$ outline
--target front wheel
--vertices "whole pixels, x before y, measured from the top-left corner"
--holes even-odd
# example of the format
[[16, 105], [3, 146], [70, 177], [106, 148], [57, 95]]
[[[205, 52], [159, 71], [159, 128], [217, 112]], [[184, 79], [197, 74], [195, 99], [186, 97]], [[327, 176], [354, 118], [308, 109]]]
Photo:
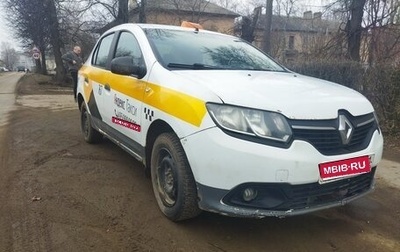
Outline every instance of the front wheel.
[[179, 221], [192, 218], [198, 215], [201, 211], [198, 206], [196, 184], [184, 151], [177, 136], [173, 133], [164, 133], [157, 137], [152, 150], [151, 161], [151, 175], [154, 194], [160, 209], [166, 217], [173, 221]]
[[81, 110], [81, 130], [84, 136], [85, 141], [92, 144], [101, 142], [102, 138], [103, 138], [102, 134], [97, 131], [92, 127], [91, 118], [86, 106], [87, 105], [83, 102], [82, 101]]

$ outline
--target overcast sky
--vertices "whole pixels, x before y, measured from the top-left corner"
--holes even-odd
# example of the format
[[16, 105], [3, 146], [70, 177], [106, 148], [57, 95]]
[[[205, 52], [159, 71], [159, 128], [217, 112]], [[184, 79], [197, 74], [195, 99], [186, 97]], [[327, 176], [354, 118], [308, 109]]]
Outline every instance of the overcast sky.
[[2, 42], [6, 42], [10, 43], [12, 47], [18, 47], [18, 46], [14, 39], [12, 38], [11, 33], [8, 28], [5, 21], [4, 20], [5, 10], [2, 8], [0, 8], [0, 44], [1, 46]]

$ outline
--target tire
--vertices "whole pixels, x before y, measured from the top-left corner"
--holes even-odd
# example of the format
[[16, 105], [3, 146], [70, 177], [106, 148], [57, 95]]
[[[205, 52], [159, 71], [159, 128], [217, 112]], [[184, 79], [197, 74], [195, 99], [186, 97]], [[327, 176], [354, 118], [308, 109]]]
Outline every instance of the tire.
[[164, 133], [157, 137], [152, 150], [151, 159], [151, 176], [154, 194], [159, 207], [163, 214], [169, 219], [176, 222], [195, 217], [201, 213], [201, 211], [198, 206], [197, 197], [197, 190], [193, 175], [182, 146], [177, 136], [173, 133]]
[[83, 134], [84, 138], [84, 140], [88, 143], [92, 144], [101, 142], [103, 138], [102, 134], [100, 133], [92, 127], [91, 118], [91, 117], [84, 102], [82, 102], [81, 109], [81, 130]]

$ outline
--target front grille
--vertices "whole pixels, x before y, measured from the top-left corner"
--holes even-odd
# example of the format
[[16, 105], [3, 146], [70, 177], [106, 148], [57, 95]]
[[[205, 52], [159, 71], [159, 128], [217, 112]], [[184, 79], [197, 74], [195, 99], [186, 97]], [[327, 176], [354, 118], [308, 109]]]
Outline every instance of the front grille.
[[[354, 197], [370, 190], [372, 186], [375, 172], [375, 166], [370, 173], [362, 174], [357, 176], [323, 184], [315, 183], [299, 185], [293, 185], [281, 183], [249, 183], [243, 184], [233, 189], [224, 197], [223, 202], [228, 205], [238, 206], [247, 208], [258, 209], [262, 209], [274, 211], [284, 211], [306, 209], [336, 203], [348, 198]], [[247, 202], [242, 199], [243, 191], [247, 188], [254, 188], [257, 192], [257, 196], [252, 202]]]
[[296, 185], [285, 191], [288, 198], [288, 200], [285, 205], [280, 206], [284, 209], [288, 208], [291, 209], [299, 209], [327, 204], [332, 202], [344, 200], [344, 199], [358, 195], [367, 191], [371, 188], [375, 171], [375, 167], [370, 173], [364, 174], [358, 176], [329, 183], [323, 184], [318, 183], [305, 185]]
[[353, 127], [353, 131], [349, 143], [345, 144], [342, 141], [338, 128], [338, 119], [326, 120], [291, 120], [289, 121], [292, 126], [293, 134], [293, 139], [306, 141], [310, 143], [321, 153], [325, 155], [336, 155], [349, 153], [365, 149], [368, 145], [372, 137], [373, 133], [377, 128], [377, 126], [373, 113], [362, 116], [356, 117], [346, 114]]

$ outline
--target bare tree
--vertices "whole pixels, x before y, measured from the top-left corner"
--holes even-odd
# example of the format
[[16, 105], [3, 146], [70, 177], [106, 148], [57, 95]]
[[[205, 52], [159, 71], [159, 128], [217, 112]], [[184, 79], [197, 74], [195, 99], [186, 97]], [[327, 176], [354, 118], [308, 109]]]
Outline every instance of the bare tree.
[[[46, 61], [49, 55], [54, 56], [54, 60], [56, 65], [56, 81], [63, 81], [65, 78], [65, 71], [61, 57], [65, 42], [70, 43], [78, 43], [80, 39], [76, 39], [76, 35], [82, 31], [82, 27], [88, 22], [87, 17], [85, 21], [81, 15], [97, 4], [96, 0], [77, 1], [65, 0], [3, 0], [4, 5], [9, 9], [10, 13], [8, 23], [13, 29], [17, 38], [25, 49], [30, 50], [34, 47], [39, 48], [42, 57], [36, 60], [36, 70], [38, 73], [47, 74]], [[87, 32], [83, 37], [91, 37]]]
[[[359, 62], [361, 58], [360, 53], [362, 37], [364, 31], [366, 30], [364, 20], [365, 6], [367, 0], [336, 0], [331, 3], [326, 7], [327, 11], [332, 11], [332, 17], [337, 20], [337, 19], [341, 20], [345, 24], [343, 29], [341, 26], [342, 31], [346, 35], [345, 38], [347, 46], [346, 57], [351, 60]], [[339, 37], [343, 37], [340, 34]]]
[[[103, 26], [96, 29], [97, 33], [103, 33], [107, 30], [115, 26], [120, 24], [127, 23], [129, 20], [129, 0], [88, 0], [91, 1], [90, 4], [91, 7], [95, 6], [99, 6], [108, 13], [108, 15], [112, 17], [112, 20], [110, 20], [104, 25]], [[143, 2], [144, 5], [145, 1], [143, 0], [141, 1], [135, 1], [136, 4], [139, 5]]]
[[347, 22], [345, 30], [347, 34], [348, 48], [348, 55], [350, 59], [356, 61], [360, 61], [360, 51], [362, 30], [362, 24], [364, 12], [364, 7], [367, 0], [352, 0], [349, 10], [350, 14], [350, 18]]
[[61, 58], [62, 54], [61, 53], [61, 49], [64, 45], [60, 39], [60, 35], [57, 12], [56, 5], [54, 0], [43, 0], [43, 6], [46, 11], [49, 24], [49, 36], [50, 42], [52, 46], [54, 57], [56, 65], [56, 81], [62, 82], [65, 78], [65, 70], [63, 66], [63, 62]]
[[2, 42], [1, 45], [2, 50], [1, 51], [1, 59], [4, 63], [7, 68], [10, 69], [14, 69], [15, 65], [17, 62], [19, 58], [19, 57], [15, 49], [15, 48], [12, 47], [10, 43], [6, 42]]
[[[342, 19], [345, 24], [343, 31], [345, 34], [347, 49], [346, 56], [350, 59], [356, 61], [368, 62], [370, 64], [387, 61], [392, 61], [399, 62], [400, 50], [398, 43], [400, 40], [400, 32], [396, 24], [399, 13], [399, 8], [400, 4], [398, 0], [337, 0], [327, 7], [332, 10], [333, 16], [337, 19]], [[343, 36], [338, 33], [338, 38]], [[340, 45], [339, 40], [336, 45]]]
[[33, 48], [34, 46], [40, 49], [42, 58], [35, 61], [36, 65], [36, 71], [43, 74], [47, 73], [45, 61], [46, 51], [50, 44], [49, 35], [49, 23], [47, 14], [43, 5], [43, 1], [37, 0], [4, 0], [3, 4], [8, 10], [10, 14], [7, 20], [8, 25], [13, 28], [15, 37], [20, 41], [23, 47], [29, 50]]
[[76, 45], [80, 45], [82, 49], [82, 56], [85, 57], [94, 45], [96, 41], [96, 35], [95, 30], [105, 25], [112, 20], [108, 12], [107, 12], [102, 8], [91, 0], [77, 2], [72, 0], [66, 1], [60, 2], [57, 7], [59, 22], [60, 40], [62, 40], [64, 47], [62, 51], [65, 52], [65, 48], [72, 48]]
[[129, 0], [118, 0], [118, 12], [116, 20], [117, 19], [119, 23], [120, 24], [127, 23], [129, 20], [129, 15], [128, 4]]
[[287, 17], [294, 16], [297, 12], [298, 8], [297, 7], [297, 0], [275, 0], [276, 2], [274, 9], [275, 14], [280, 15], [284, 15]]
[[366, 22], [365, 27], [369, 31], [366, 39], [367, 43], [364, 49], [365, 60], [370, 64], [396, 60], [396, 55], [400, 55], [399, 40], [400, 42], [400, 32], [395, 23], [395, 18], [399, 8], [400, 3], [396, 1], [369, 0], [366, 6], [366, 11], [367, 17], [365, 18]]
[[142, 0], [141, 2], [140, 0], [140, 4], [139, 21], [141, 23], [146, 23], [146, 10], [147, 0]]
[[210, 2], [212, 2], [224, 8], [232, 11], [237, 12], [239, 11], [240, 5], [239, 1], [235, 0], [214, 0]]

